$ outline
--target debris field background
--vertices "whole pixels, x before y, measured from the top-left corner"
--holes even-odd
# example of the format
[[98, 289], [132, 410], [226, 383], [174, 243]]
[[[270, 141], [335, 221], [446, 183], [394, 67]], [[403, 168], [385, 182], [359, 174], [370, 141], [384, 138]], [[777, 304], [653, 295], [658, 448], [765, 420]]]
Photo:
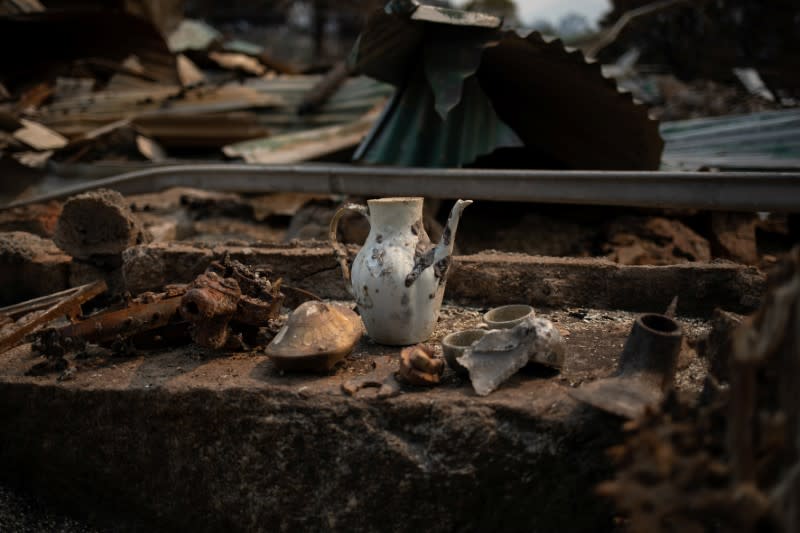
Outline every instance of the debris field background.
[[[211, 438], [213, 429], [191, 419], [203, 403], [194, 394], [212, 393], [216, 424], [232, 428], [260, 405], [309, 417], [254, 427], [253, 439], [265, 446], [291, 450], [291, 423], [330, 427], [351, 415], [366, 422], [345, 427], [346, 445], [315, 432], [338, 457], [310, 446], [309, 461], [329, 462], [337, 473], [323, 482], [301, 467], [296, 486], [348, 497], [343, 504], [316, 498], [308, 504], [313, 517], [287, 511], [302, 495], [272, 491], [292, 475], [297, 449], [271, 470], [258, 466], [247, 472], [230, 457], [238, 443], [220, 438], [219, 466], [239, 473], [216, 478], [202, 495], [185, 492], [174, 472], [155, 480], [133, 479], [116, 500], [86, 482], [93, 469], [14, 435], [0, 451], [1, 461], [21, 464], [0, 477], [0, 528], [20, 531], [83, 530], [317, 528], [371, 530], [378, 517], [368, 503], [384, 494], [379, 480], [366, 481], [362, 493], [350, 486], [363, 457], [385, 457], [386, 476], [407, 476], [397, 489], [402, 498], [428, 498], [420, 513], [448, 504], [451, 511], [425, 524], [435, 530], [473, 527], [550, 530], [669, 531], [676, 527], [713, 531], [793, 531], [800, 519], [797, 501], [798, 415], [794, 388], [799, 354], [798, 213], [509, 202], [476, 199], [461, 219], [441, 315], [428, 345], [402, 350], [378, 344], [351, 327], [351, 304], [328, 239], [331, 218], [345, 202], [363, 203], [369, 197], [319, 191], [251, 192], [223, 172], [195, 186], [141, 179], [138, 194], [119, 194], [111, 178], [149, 170], [182, 168], [187, 176], [206, 165], [316, 165], [340, 173], [353, 166], [574, 171], [753, 172], [767, 177], [800, 170], [799, 8], [791, 2], [614, 0], [598, 29], [570, 36], [514, 26], [505, 2], [473, 2], [470, 13], [449, 11], [449, 2], [214, 2], [197, 0], [90, 2], [0, 0], [0, 46], [9, 53], [0, 70], [0, 306], [0, 377], [10, 403], [0, 414], [3, 432], [36, 435], [36, 410], [29, 421], [15, 411], [27, 390], [53, 390], [53, 410], [69, 415], [94, 392], [131, 394], [156, 425], [175, 416], [186, 432]], [[565, 363], [557, 369], [528, 364], [485, 399], [473, 395], [469, 377], [443, 364], [441, 341], [448, 333], [481, 326], [485, 311], [507, 303], [529, 303], [564, 339]], [[633, 323], [641, 313], [663, 313], [675, 296], [682, 339], [669, 385], [647, 411], [627, 422], [599, 410], [579, 392], [614, 375]], [[266, 347], [300, 306], [335, 314], [342, 335], [304, 363]], [[108, 428], [75, 423], [112, 461], [100, 481], [119, 488], [139, 464], [153, 466], [148, 452], [130, 453], [130, 470], [107, 417]], [[436, 244], [456, 197], [425, 199], [423, 227]], [[352, 259], [371, 229], [363, 216], [344, 216], [337, 234]], [[177, 397], [186, 417], [146, 405], [146, 391]], [[404, 515], [390, 497], [390, 524], [401, 531], [421, 527], [423, 516]], [[208, 481], [190, 458], [169, 463], [192, 485]], [[40, 434], [78, 446], [86, 444], [55, 421]], [[535, 494], [539, 521], [514, 508], [513, 500]], [[48, 486], [49, 466], [41, 458], [53, 459], [54, 476], [75, 476]], [[158, 427], [131, 415], [131, 428]], [[265, 455], [248, 451], [241, 456], [260, 465]], [[486, 487], [484, 505], [467, 487]], [[453, 439], [459, 449], [451, 452], [435, 435]], [[563, 511], [575, 505], [586, 506], [582, 518]], [[559, 489], [559, 474], [580, 487]], [[541, 482], [505, 469], [529, 469]], [[432, 488], [438, 483], [454, 492], [446, 498]], [[385, 444], [359, 443], [362, 432]], [[411, 360], [435, 370], [418, 374]], [[193, 504], [210, 514], [189, 516]], [[82, 496], [71, 502], [70, 485]]]

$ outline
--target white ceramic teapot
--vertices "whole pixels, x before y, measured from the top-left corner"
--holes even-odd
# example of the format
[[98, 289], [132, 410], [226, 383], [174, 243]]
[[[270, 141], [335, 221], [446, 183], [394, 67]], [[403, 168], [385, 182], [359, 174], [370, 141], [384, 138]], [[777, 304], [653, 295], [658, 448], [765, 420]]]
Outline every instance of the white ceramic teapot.
[[[330, 239], [336, 253], [348, 289], [355, 300], [369, 336], [376, 342], [392, 345], [408, 345], [426, 341], [431, 335], [437, 320], [444, 292], [457, 226], [464, 208], [471, 204], [472, 200], [458, 200], [451, 211], [440, 242], [433, 245], [424, 229], [422, 218], [423, 198], [402, 197], [368, 200], [368, 207], [349, 203], [338, 210], [330, 223]], [[367, 217], [370, 223], [370, 231], [366, 241], [354, 260], [351, 273], [348, 263], [346, 251], [336, 238], [338, 222], [347, 210], [353, 210]]]

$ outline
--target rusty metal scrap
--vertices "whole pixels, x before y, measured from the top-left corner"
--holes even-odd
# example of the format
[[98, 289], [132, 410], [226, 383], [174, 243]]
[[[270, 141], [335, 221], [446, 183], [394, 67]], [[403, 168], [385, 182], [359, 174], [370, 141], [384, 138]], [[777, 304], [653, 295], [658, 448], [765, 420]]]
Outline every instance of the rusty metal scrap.
[[80, 338], [88, 342], [101, 344], [113, 341], [121, 337], [131, 337], [137, 334], [166, 326], [175, 321], [181, 299], [180, 295], [149, 302], [135, 302], [122, 309], [95, 314], [82, 321], [63, 327], [57, 330], [62, 338]]
[[[81, 305], [105, 291], [107, 287], [103, 280], [79, 287], [73, 292], [59, 299], [52, 305], [40, 314], [31, 314], [24, 318], [9, 332], [0, 339], [0, 354], [14, 347], [27, 335], [35, 331], [46, 324], [62, 316], [67, 315], [75, 316], [79, 311]], [[32, 305], [40, 305], [40, 301]]]
[[424, 386], [430, 386], [437, 385], [444, 370], [444, 359], [434, 357], [434, 351], [433, 346], [425, 344], [419, 344], [417, 345], [405, 348], [401, 352], [400, 359], [400, 363], [398, 375], [405, 382], [413, 385]]
[[223, 151], [229, 158], [242, 157], [247, 163], [278, 164], [298, 163], [315, 159], [358, 145], [367, 134], [386, 103], [382, 102], [354, 121], [338, 125], [304, 130], [297, 132], [247, 140], [223, 147]]
[[85, 349], [87, 342], [104, 346], [113, 346], [136, 339], [147, 333], [163, 331], [163, 328], [176, 326], [182, 321], [178, 312], [181, 296], [185, 293], [186, 285], [172, 285], [166, 287], [163, 293], [145, 293], [130, 302], [124, 308], [99, 312], [86, 318], [61, 327], [45, 329], [37, 334], [33, 345], [34, 351], [48, 358], [51, 363], [38, 365], [36, 372], [58, 369], [62, 363], [52, 363], [53, 360], [61, 359], [65, 354]]
[[267, 324], [269, 320], [276, 318], [284, 300], [284, 296], [281, 291], [282, 281], [279, 279], [273, 282], [268, 279], [268, 273], [253, 269], [237, 261], [226, 258], [223, 262], [215, 262], [210, 265], [208, 270], [228, 278], [235, 280], [241, 290], [241, 294], [234, 317], [234, 321], [253, 326], [262, 326]]
[[[69, 325], [44, 331], [37, 340], [37, 351], [52, 358], [59, 357], [88, 343], [107, 345], [133, 340], [137, 344], [151, 340], [147, 335], [170, 336], [181, 338], [186, 335], [186, 326], [190, 325], [191, 339], [199, 345], [214, 349], [243, 347], [238, 335], [246, 330], [266, 326], [278, 316], [283, 301], [280, 280], [272, 284], [262, 272], [256, 271], [238, 262], [227, 260], [223, 262], [215, 262], [189, 285], [167, 285], [161, 293], [144, 293], [127, 304], [124, 308], [100, 312]], [[9, 313], [19, 313], [20, 305], [8, 308]], [[41, 299], [32, 302], [40, 307], [45, 300]]]
[[643, 414], [648, 407], [653, 408], [658, 405], [672, 385], [678, 356], [682, 341], [681, 327], [674, 320], [665, 315], [655, 314], [646, 314], [637, 317], [623, 349], [616, 375], [585, 384], [578, 388], [569, 390], [570, 395], [578, 400], [622, 417], [635, 418]]
[[[280, 280], [273, 284], [260, 272], [253, 270], [237, 261], [232, 261], [226, 258], [223, 262], [215, 262], [191, 283], [181, 300], [180, 313], [183, 318], [192, 324], [192, 339], [198, 345], [212, 349], [241, 348], [244, 344], [238, 336], [231, 336], [233, 329], [238, 330], [248, 326], [252, 327], [267, 326], [270, 320], [277, 318], [284, 297], [280, 290]], [[231, 329], [232, 322], [240, 327]]]
[[16, 318], [26, 314], [45, 309], [55, 304], [68, 297], [73, 296], [86, 286], [80, 286], [68, 289], [15, 304], [0, 308], [0, 316], [7, 316], [12, 318]]
[[193, 323], [194, 327], [192, 333], [194, 342], [202, 346], [214, 349], [219, 349], [226, 345], [228, 338], [228, 324], [236, 310], [238, 302], [241, 297], [241, 291], [236, 281], [230, 278], [224, 278], [213, 272], [206, 272], [195, 279], [188, 289], [181, 301], [180, 312], [184, 319]]

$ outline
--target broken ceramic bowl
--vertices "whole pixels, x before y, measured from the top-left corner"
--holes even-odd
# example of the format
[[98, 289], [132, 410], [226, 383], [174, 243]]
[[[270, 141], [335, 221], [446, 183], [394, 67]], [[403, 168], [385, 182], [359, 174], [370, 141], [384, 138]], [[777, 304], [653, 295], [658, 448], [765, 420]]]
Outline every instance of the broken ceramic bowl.
[[465, 350], [486, 335], [487, 330], [481, 329], [470, 329], [452, 333], [444, 337], [441, 343], [444, 357], [448, 365], [454, 370], [460, 373], [466, 373], [467, 369], [457, 362], [457, 358], [462, 356]]
[[350, 353], [363, 334], [363, 325], [361, 319], [354, 311], [338, 305], [315, 301], [308, 301], [297, 307], [292, 313], [284, 326], [266, 348], [266, 353], [280, 370], [305, 370], [317, 372], [326, 372]]
[[535, 313], [534, 308], [528, 305], [520, 304], [511, 304], [492, 309], [483, 315], [483, 320], [490, 329], [509, 329], [514, 327], [529, 317], [535, 317]]
[[535, 362], [558, 368], [564, 365], [564, 342], [558, 330], [549, 320], [527, 316], [522, 322], [510, 329], [491, 330], [473, 345], [465, 350], [463, 355], [456, 360], [467, 369], [475, 391], [479, 395], [484, 396], [490, 393], [529, 362]]

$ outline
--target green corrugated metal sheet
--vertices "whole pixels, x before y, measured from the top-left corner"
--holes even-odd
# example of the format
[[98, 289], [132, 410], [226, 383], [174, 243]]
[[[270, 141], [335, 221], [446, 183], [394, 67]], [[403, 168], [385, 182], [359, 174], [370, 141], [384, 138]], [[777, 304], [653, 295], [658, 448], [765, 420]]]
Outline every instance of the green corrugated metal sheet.
[[547, 39], [537, 32], [522, 34], [472, 22], [465, 12], [430, 8], [418, 15], [422, 8], [413, 0], [392, 0], [385, 9], [373, 12], [349, 59], [357, 71], [397, 86], [402, 95], [358, 151], [364, 161], [379, 164], [402, 164], [436, 167], [469, 165], [478, 156], [511, 144], [509, 128], [534, 157], [518, 160], [526, 168], [554, 168], [628, 170], [657, 169], [663, 145], [656, 120], [651, 120], [645, 107], [634, 102], [630, 94], [620, 94], [614, 81], [603, 77], [599, 63], [588, 63], [579, 51], [568, 49], [560, 41]]
[[661, 131], [666, 143], [661, 168], [668, 169], [693, 170], [704, 167], [712, 167], [729, 169], [788, 168], [800, 168], [800, 109], [786, 110], [669, 122], [662, 125]]
[[433, 92], [424, 80], [410, 84], [400, 95], [391, 111], [374, 136], [374, 140], [364, 149], [361, 159], [363, 163], [433, 168], [460, 167], [472, 162], [479, 156], [490, 153], [499, 147], [523, 145], [516, 134], [498, 118], [488, 99], [475, 78], [471, 77], [463, 85], [463, 94], [458, 104], [449, 112], [445, 121], [435, 109]]
[[280, 96], [286, 104], [285, 107], [261, 111], [258, 116], [259, 123], [274, 133], [292, 132], [315, 128], [344, 124], [357, 120], [376, 105], [391, 96], [395, 90], [394, 86], [364, 76], [354, 77], [344, 82], [334, 95], [313, 114], [298, 115], [296, 111], [304, 96], [323, 77], [315, 76], [282, 76], [271, 79], [249, 79], [244, 84], [262, 93]]

